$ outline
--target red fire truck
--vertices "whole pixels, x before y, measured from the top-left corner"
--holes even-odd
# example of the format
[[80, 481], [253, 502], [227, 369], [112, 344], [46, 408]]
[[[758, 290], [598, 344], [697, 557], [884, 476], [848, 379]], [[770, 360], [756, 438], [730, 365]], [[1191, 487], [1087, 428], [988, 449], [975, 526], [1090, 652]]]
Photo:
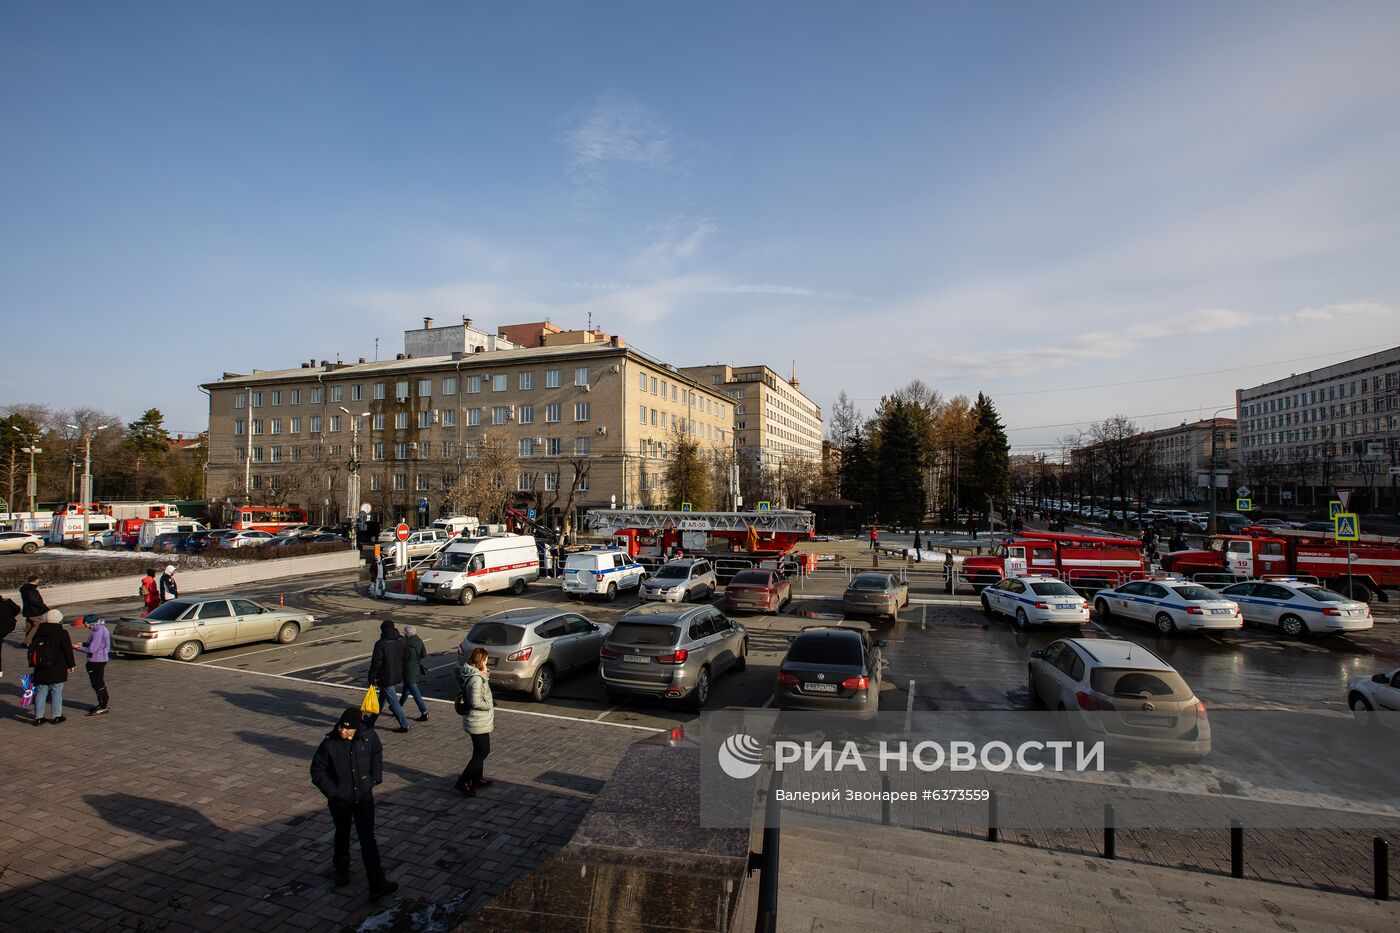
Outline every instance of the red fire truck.
[[814, 536], [814, 514], [804, 510], [777, 510], [753, 512], [686, 512], [655, 510], [594, 509], [586, 513], [585, 528], [592, 533], [612, 536], [616, 544], [643, 563], [659, 563], [678, 548], [688, 557], [710, 558], [722, 582], [740, 569], [755, 566], [776, 566], [779, 561], [789, 559], [795, 545]]
[[1162, 560], [1163, 568], [1193, 578], [1198, 575], [1231, 576], [1237, 579], [1257, 578], [1272, 575], [1289, 575], [1315, 578], [1323, 585], [1345, 593], [1348, 585], [1348, 556], [1350, 552], [1351, 592], [1354, 598], [1368, 602], [1377, 597], [1387, 601], [1384, 589], [1400, 586], [1400, 539], [1366, 535], [1356, 542], [1339, 542], [1324, 534], [1247, 526], [1237, 535], [1218, 535], [1209, 539], [1209, 549], [1181, 551], [1168, 554]]
[[962, 579], [978, 592], [1008, 576], [1039, 574], [1055, 576], [1077, 589], [1094, 590], [1117, 585], [1135, 574], [1140, 576], [1148, 570], [1141, 553], [1139, 541], [1130, 537], [1088, 536], [1065, 533], [1026, 531], [1002, 539], [990, 555], [968, 556], [963, 563]]

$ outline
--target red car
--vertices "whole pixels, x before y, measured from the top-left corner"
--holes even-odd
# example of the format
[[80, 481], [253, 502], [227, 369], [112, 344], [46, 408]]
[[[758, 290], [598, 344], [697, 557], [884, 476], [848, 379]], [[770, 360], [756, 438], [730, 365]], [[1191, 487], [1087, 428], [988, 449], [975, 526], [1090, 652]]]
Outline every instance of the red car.
[[778, 613], [792, 601], [792, 582], [771, 570], [746, 570], [736, 574], [726, 586], [722, 604], [726, 611], [746, 611]]

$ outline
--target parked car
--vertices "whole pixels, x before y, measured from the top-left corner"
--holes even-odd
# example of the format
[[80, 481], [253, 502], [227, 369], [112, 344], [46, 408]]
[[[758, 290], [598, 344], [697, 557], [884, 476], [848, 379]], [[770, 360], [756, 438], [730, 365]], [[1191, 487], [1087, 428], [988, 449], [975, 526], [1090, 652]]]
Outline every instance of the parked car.
[[250, 599], [225, 595], [180, 597], [164, 603], [144, 617], [119, 618], [110, 621], [112, 649], [119, 654], [171, 657], [184, 661], [194, 661], [203, 651], [262, 641], [273, 641], [289, 645], [314, 624], [314, 616], [304, 611], [290, 608], [270, 608]]
[[999, 614], [1012, 618], [1019, 630], [1033, 624], [1055, 624], [1082, 625], [1089, 622], [1089, 611], [1087, 601], [1068, 585], [1057, 578], [1046, 576], [1013, 576], [983, 590], [981, 600], [984, 612], [990, 616]]
[[1153, 623], [1160, 635], [1173, 635], [1183, 630], [1233, 631], [1243, 627], [1243, 618], [1238, 604], [1199, 584], [1177, 579], [1163, 578], [1133, 581], [1114, 588], [1101, 590], [1094, 595], [1094, 607], [1101, 621], [1120, 618]]
[[188, 533], [174, 532], [169, 532], [158, 535], [148, 548], [153, 551], [164, 553], [178, 552], [189, 535]]
[[427, 528], [411, 532], [405, 543], [409, 557], [415, 559], [428, 556], [440, 550], [456, 538], [444, 530], [432, 528]]
[[1318, 585], [1291, 579], [1268, 579], [1234, 584], [1221, 590], [1221, 595], [1238, 603], [1246, 623], [1274, 626], [1291, 637], [1303, 638], [1311, 634], [1363, 631], [1370, 630], [1374, 624], [1369, 605]]
[[886, 642], [870, 638], [869, 631], [847, 627], [810, 627], [791, 637], [788, 650], [779, 666], [774, 694], [776, 707], [781, 710], [847, 711], [860, 714], [862, 718], [872, 718], [877, 714], [882, 672], [882, 649]]
[[275, 537], [295, 537], [300, 536], [308, 532], [314, 532], [316, 526], [306, 523], [288, 525], [280, 529], [275, 533]]
[[1391, 671], [1365, 676], [1354, 677], [1349, 680], [1347, 694], [1347, 703], [1357, 724], [1365, 728], [1372, 728], [1381, 724], [1400, 731], [1400, 667]]
[[1206, 708], [1176, 670], [1151, 651], [1128, 640], [1067, 638], [1055, 641], [1042, 650], [1032, 651], [1028, 667], [1028, 690], [1031, 706], [1041, 706], [1070, 715], [1069, 730], [1080, 741], [1104, 741], [1108, 751], [1198, 759], [1210, 754], [1211, 735]]
[[237, 533], [230, 529], [216, 529], [195, 532], [187, 536], [183, 544], [184, 551], [188, 553], [197, 553], [209, 548], [216, 548], [220, 539]]
[[726, 586], [722, 606], [727, 611], [758, 611], [779, 614], [792, 600], [792, 581], [773, 570], [755, 569], [742, 571], [734, 575]]
[[246, 547], [263, 546], [269, 544], [275, 537], [268, 532], [253, 530], [237, 531], [230, 535], [218, 538], [218, 547], [228, 549]]
[[845, 590], [842, 599], [842, 608], [845, 615], [852, 616], [865, 615], [888, 616], [892, 621], [897, 619], [898, 611], [909, 604], [909, 590], [907, 582], [899, 579], [894, 573], [867, 571], [856, 575]]
[[596, 623], [568, 609], [526, 608], [503, 611], [478, 621], [461, 642], [460, 649], [465, 655], [478, 646], [487, 652], [488, 679], [493, 687], [529, 694], [534, 701], [543, 701], [551, 694], [556, 680], [574, 672], [597, 667], [603, 642], [612, 629], [611, 625]]
[[642, 601], [661, 601], [671, 603], [682, 603], [709, 599], [717, 589], [717, 578], [708, 560], [697, 558], [684, 558], [666, 562], [641, 584], [639, 594]]
[[33, 553], [44, 546], [44, 540], [36, 535], [25, 532], [8, 531], [0, 533], [0, 552], [19, 552], [27, 554]]
[[609, 601], [614, 600], [620, 590], [639, 589], [646, 576], [646, 569], [621, 548], [607, 547], [569, 553], [564, 561], [562, 591], [571, 598], [580, 599], [587, 595], [598, 595]]
[[600, 649], [600, 675], [609, 702], [617, 702], [629, 696], [646, 696], [683, 701], [696, 712], [707, 704], [714, 679], [731, 670], [741, 671], [745, 668], [749, 634], [744, 627], [709, 605], [642, 605], [626, 613], [609, 634]]
[[453, 538], [429, 569], [419, 579], [418, 594], [428, 601], [455, 601], [467, 606], [477, 595], [507, 589], [516, 597], [524, 594], [529, 583], [539, 579], [539, 567], [537, 551], [533, 537], [508, 534], [482, 538]]

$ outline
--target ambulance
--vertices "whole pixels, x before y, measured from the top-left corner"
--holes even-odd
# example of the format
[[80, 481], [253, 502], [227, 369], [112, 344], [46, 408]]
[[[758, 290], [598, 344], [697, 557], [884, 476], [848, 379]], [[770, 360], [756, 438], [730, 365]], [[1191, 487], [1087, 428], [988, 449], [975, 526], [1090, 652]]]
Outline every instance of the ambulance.
[[467, 605], [477, 596], [486, 593], [505, 590], [515, 595], [523, 595], [528, 584], [539, 578], [539, 562], [535, 539], [528, 535], [500, 534], [481, 538], [458, 538], [449, 543], [433, 566], [422, 574], [417, 584], [418, 594], [428, 601], [451, 602]]

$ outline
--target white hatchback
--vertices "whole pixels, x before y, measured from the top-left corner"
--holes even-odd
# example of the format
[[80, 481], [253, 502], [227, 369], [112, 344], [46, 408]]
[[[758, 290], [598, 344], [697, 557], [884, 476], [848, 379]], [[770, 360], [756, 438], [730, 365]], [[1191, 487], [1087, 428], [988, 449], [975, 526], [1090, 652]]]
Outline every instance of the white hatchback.
[[1053, 577], [1037, 575], [1007, 577], [997, 584], [982, 590], [981, 599], [984, 611], [989, 615], [1001, 614], [1013, 619], [1017, 628], [1024, 628], [1031, 624], [1082, 625], [1089, 622], [1088, 603], [1066, 583]]
[[1173, 635], [1180, 631], [1233, 631], [1242, 628], [1244, 620], [1238, 604], [1201, 585], [1178, 579], [1153, 579], [1133, 581], [1114, 588], [1099, 591], [1094, 597], [1094, 606], [1102, 622], [1118, 617], [1151, 623], [1163, 635]]
[[1300, 582], [1295, 579], [1266, 579], [1239, 583], [1223, 588], [1222, 595], [1239, 603], [1245, 620], [1250, 623], [1277, 627], [1291, 637], [1302, 638], [1315, 633], [1338, 633], [1370, 630], [1375, 624], [1368, 605], [1315, 584]]

